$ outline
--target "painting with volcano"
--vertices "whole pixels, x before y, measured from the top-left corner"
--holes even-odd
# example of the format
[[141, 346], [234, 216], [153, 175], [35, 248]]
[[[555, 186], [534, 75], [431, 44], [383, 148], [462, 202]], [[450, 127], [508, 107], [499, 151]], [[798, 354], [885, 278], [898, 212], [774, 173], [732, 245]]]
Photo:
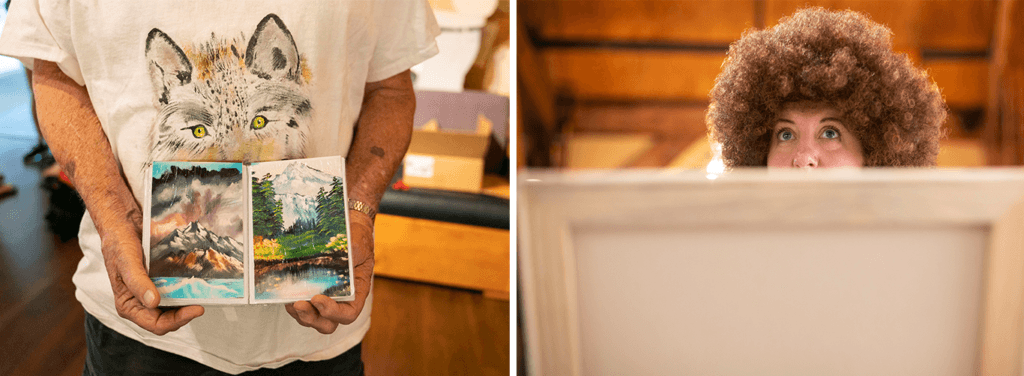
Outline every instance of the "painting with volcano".
[[261, 303], [307, 300], [316, 295], [323, 294], [336, 300], [351, 300], [354, 296], [351, 281], [352, 270], [349, 253], [344, 164], [341, 157], [318, 158], [255, 163], [248, 167], [251, 181], [251, 225], [253, 256], [253, 276], [250, 287], [253, 292], [253, 301]]
[[248, 216], [248, 202], [243, 178], [244, 166], [239, 163], [194, 162], [154, 162], [148, 192], [144, 225], [144, 245], [147, 249], [149, 274], [161, 295], [161, 304], [215, 302], [230, 303], [232, 299], [245, 304], [246, 230], [245, 221]]

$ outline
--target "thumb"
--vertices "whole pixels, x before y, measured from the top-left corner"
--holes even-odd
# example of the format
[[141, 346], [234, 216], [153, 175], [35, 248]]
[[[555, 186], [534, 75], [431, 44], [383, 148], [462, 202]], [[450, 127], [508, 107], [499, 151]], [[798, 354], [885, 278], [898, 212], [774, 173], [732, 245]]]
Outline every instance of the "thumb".
[[129, 291], [147, 308], [155, 308], [159, 305], [160, 297], [155, 285], [149, 277], [140, 257], [128, 257], [118, 264], [118, 272], [123, 282]]

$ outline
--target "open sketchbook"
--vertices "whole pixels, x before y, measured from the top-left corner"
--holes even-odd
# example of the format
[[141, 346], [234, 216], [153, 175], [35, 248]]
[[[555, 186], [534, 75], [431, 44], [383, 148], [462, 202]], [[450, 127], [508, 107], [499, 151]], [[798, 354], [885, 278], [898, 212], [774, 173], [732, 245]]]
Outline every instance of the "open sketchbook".
[[254, 304], [292, 302], [323, 294], [340, 301], [352, 300], [354, 295], [348, 237], [347, 198], [343, 157], [329, 157], [254, 163], [250, 165], [216, 162], [154, 162], [146, 189], [143, 240], [149, 274], [161, 295], [161, 305], [206, 304]]

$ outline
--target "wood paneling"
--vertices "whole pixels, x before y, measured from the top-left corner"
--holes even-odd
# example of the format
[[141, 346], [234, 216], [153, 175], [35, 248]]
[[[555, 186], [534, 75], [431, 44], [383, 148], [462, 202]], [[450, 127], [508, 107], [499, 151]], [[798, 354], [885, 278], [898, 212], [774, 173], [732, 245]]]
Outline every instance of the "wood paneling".
[[940, 141], [940, 150], [936, 161], [938, 167], [983, 167], [987, 165], [985, 150], [980, 140], [968, 139], [951, 138]]
[[850, 9], [868, 14], [870, 18], [889, 27], [894, 33], [894, 43], [899, 46], [915, 46], [928, 49], [985, 51], [990, 46], [997, 1], [980, 0], [904, 1], [879, 0], [767, 0], [764, 14], [758, 14], [754, 0], [738, 1], [649, 1], [591, 1], [558, 1], [525, 1], [520, 3], [520, 14], [537, 37], [543, 40], [570, 41], [642, 41], [705, 45], [710, 44], [727, 45], [738, 39], [744, 30], [754, 27], [758, 17], [763, 16], [767, 26], [775, 26], [782, 17], [791, 15], [798, 9], [808, 6], [820, 6], [832, 9]]
[[983, 138], [990, 154], [989, 163], [996, 165], [1019, 165], [1024, 163], [1024, 131], [1021, 126], [1024, 121], [1024, 55], [1024, 26], [1020, 22], [1024, 17], [1024, 2], [1017, 0], [1007, 0], [999, 3], [997, 22], [990, 72], [988, 79], [993, 85], [989, 88], [986, 110], [988, 115], [983, 133]]
[[597, 40], [636, 41], [651, 41], [677, 43], [716, 44], [727, 45], [740, 37], [742, 31], [755, 25], [754, 0], [700, 1], [681, 1], [653, 0], [634, 1], [610, 0], [595, 1], [562, 0], [558, 1], [520, 1], [519, 15], [527, 21], [527, 25], [542, 40], [592, 41]]
[[725, 57], [725, 53], [705, 53], [586, 49], [548, 49], [543, 54], [556, 87], [569, 90], [578, 100], [673, 100], [699, 102], [706, 102]]
[[519, 139], [523, 146], [520, 152], [525, 152], [523, 159], [532, 166], [549, 166], [551, 162], [550, 150], [551, 146], [551, 139], [556, 132], [557, 125], [556, 100], [546, 67], [526, 34], [526, 29], [521, 18], [519, 18], [517, 32], [517, 49], [516, 53], [517, 67], [517, 107], [518, 120], [517, 125], [524, 129], [527, 136]]
[[[654, 168], [666, 166], [695, 141], [704, 139], [707, 133], [704, 118], [707, 104], [637, 103], [631, 104], [590, 103], [575, 105], [573, 112], [571, 132], [576, 135], [599, 134], [595, 137], [574, 139], [570, 155], [573, 166]], [[628, 135], [637, 133], [648, 135], [640, 138], [630, 137], [615, 139], [613, 134]], [[586, 157], [582, 154], [591, 151], [601, 155]], [[602, 148], [615, 148], [616, 152], [610, 152]], [[641, 151], [633, 150], [641, 146], [647, 147]]]
[[925, 68], [940, 88], [948, 106], [955, 108], [983, 108], [987, 102], [988, 88], [988, 62], [984, 59], [957, 59], [953, 60], [929, 60], [924, 63]]
[[654, 138], [647, 134], [639, 134], [635, 133], [629, 134], [618, 133], [598, 134], [586, 133], [588, 134], [573, 134], [566, 141], [565, 167], [573, 169], [601, 169], [620, 168], [635, 160], [654, 145]]
[[[516, 162], [516, 167], [521, 168], [529, 166], [526, 156], [528, 152], [527, 145], [531, 143], [528, 138], [523, 121], [523, 112], [522, 105], [517, 105], [515, 109], [516, 113], [516, 126], [515, 131], [517, 136], [514, 143], [515, 145], [515, 157], [513, 158]], [[517, 102], [521, 101], [521, 95], [517, 98]], [[512, 150], [511, 146], [508, 150]], [[531, 133], [531, 135], [536, 136], [536, 135]]]
[[488, 290], [507, 294], [509, 287], [510, 238], [508, 230], [504, 230], [414, 218], [380, 214], [376, 218], [375, 233], [375, 272], [379, 275], [484, 291]]
[[707, 104], [637, 103], [632, 104], [598, 103], [576, 105], [572, 112], [572, 132], [635, 132], [648, 133], [661, 138], [679, 138], [684, 139], [701, 137], [706, 134], [705, 115]]
[[[609, 50], [577, 50], [555, 49], [544, 53], [556, 85], [568, 89], [580, 100], [614, 101], [655, 100], [706, 102], [726, 56], [719, 54], [660, 52], [644, 52]], [[987, 59], [975, 58], [971, 59], [931, 59], [924, 61], [922, 68], [927, 69], [942, 91], [948, 105], [952, 107], [971, 108], [983, 108], [987, 98], [988, 64]]]
[[554, 129], [556, 121], [555, 104], [555, 97], [550, 82], [549, 74], [539, 55], [533, 46], [530, 38], [525, 35], [526, 31], [520, 20], [520, 24], [517, 30], [518, 51], [516, 51], [518, 76], [518, 83], [522, 90], [521, 94], [524, 101], [529, 104], [531, 116], [537, 119], [544, 129], [550, 131]]
[[830, 9], [849, 9], [867, 14], [873, 20], [889, 27], [893, 33], [893, 44], [899, 48], [908, 47], [931, 49], [979, 51], [987, 50], [991, 40], [996, 1], [979, 0], [934, 1], [912, 0], [897, 1], [885, 0], [767, 0], [765, 17], [769, 27], [778, 24], [780, 18], [791, 15], [798, 9], [808, 6], [820, 6]]
[[684, 169], [696, 169], [705, 170], [714, 157], [714, 152], [708, 139], [699, 139], [694, 142], [671, 161], [670, 161], [666, 167]]
[[624, 167], [635, 168], [660, 168], [665, 167], [689, 146], [695, 140], [691, 139], [684, 139], [675, 138], [671, 139], [662, 139], [658, 140], [648, 149], [631, 161], [627, 163]]
[[923, 4], [921, 19], [922, 23], [921, 48], [952, 50], [985, 51], [989, 49], [992, 41], [997, 2], [989, 0], [961, 0], [959, 1], [927, 1]]

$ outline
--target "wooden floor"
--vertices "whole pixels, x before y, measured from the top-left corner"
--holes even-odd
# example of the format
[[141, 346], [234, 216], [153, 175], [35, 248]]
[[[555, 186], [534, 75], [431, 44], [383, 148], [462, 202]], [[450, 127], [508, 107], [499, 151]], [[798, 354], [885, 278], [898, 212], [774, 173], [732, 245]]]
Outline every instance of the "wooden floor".
[[[82, 254], [76, 239], [64, 244], [48, 231], [43, 219], [48, 200], [46, 192], [39, 188], [40, 171], [23, 165], [21, 158], [36, 142], [21, 126], [16, 129], [8, 124], [0, 124], [0, 173], [20, 189], [17, 195], [0, 201], [0, 355], [0, 375], [80, 375], [85, 356], [82, 308], [75, 298], [71, 277]], [[383, 278], [377, 278], [371, 328], [364, 341], [363, 356], [368, 375], [507, 375], [509, 371], [509, 302], [484, 298], [481, 293]]]

